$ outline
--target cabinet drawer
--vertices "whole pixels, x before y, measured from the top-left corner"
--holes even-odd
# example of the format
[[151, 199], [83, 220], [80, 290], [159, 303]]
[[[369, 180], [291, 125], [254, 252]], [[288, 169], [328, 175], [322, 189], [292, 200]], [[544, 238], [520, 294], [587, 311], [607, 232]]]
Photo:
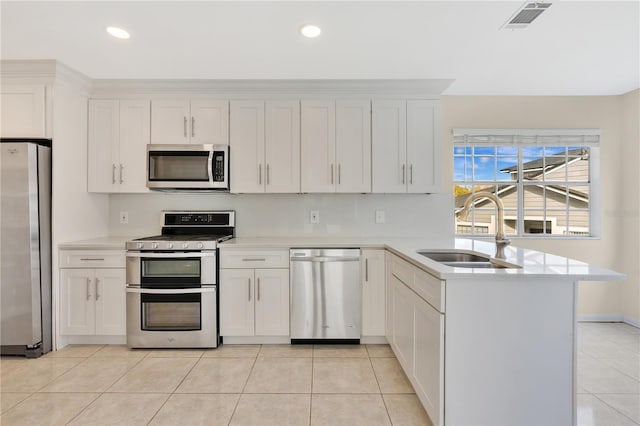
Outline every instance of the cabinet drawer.
[[414, 284], [412, 287], [413, 290], [438, 311], [443, 313], [445, 308], [444, 297], [444, 282], [422, 270], [416, 269], [414, 276]]
[[410, 264], [399, 257], [394, 255], [391, 260], [391, 273], [402, 282], [410, 287], [413, 281], [413, 277], [414, 267]]
[[59, 263], [59, 268], [125, 268], [125, 254], [124, 250], [60, 250]]
[[226, 249], [220, 248], [220, 268], [289, 268], [289, 250], [257, 249]]

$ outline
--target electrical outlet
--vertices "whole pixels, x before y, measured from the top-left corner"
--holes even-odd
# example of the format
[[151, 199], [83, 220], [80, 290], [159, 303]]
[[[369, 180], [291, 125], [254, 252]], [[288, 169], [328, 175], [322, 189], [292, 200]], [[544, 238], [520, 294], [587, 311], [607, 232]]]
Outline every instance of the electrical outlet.
[[128, 212], [126, 211], [121, 211], [119, 216], [121, 225], [122, 224], [128, 224]]
[[317, 210], [311, 210], [310, 213], [310, 223], [315, 224], [319, 223], [320, 219], [319, 218], [319, 211]]
[[375, 210], [375, 223], [377, 224], [381, 224], [385, 223], [385, 211], [383, 210]]

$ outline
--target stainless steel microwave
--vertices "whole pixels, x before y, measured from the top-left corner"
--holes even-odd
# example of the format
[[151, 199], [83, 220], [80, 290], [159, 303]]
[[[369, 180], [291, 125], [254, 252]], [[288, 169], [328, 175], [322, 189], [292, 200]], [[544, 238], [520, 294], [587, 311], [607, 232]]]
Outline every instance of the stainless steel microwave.
[[179, 144], [174, 145], [160, 144], [148, 144], [147, 149], [147, 187], [153, 190], [210, 190], [229, 191], [229, 145], [201, 145]]

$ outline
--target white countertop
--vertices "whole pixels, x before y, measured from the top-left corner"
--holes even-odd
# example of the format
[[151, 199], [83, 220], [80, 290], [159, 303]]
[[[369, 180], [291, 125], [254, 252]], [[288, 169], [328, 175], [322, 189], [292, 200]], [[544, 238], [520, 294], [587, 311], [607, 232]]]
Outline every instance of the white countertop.
[[489, 242], [466, 239], [455, 239], [439, 241], [420, 239], [377, 237], [240, 237], [219, 244], [221, 248], [325, 248], [329, 247], [342, 248], [350, 247], [371, 248], [385, 248], [435, 276], [444, 279], [467, 279], [480, 276], [509, 277], [552, 277], [566, 279], [573, 281], [607, 281], [623, 279], [625, 275], [599, 266], [555, 255], [512, 246], [508, 246], [505, 250], [506, 257], [505, 261], [520, 267], [499, 269], [483, 268], [463, 268], [447, 266], [418, 254], [416, 250], [440, 250], [453, 249], [479, 252], [491, 256], [495, 255], [495, 244]]
[[126, 242], [133, 239], [138, 238], [138, 236], [133, 237], [129, 236], [107, 236], [101, 237], [60, 243], [57, 248], [61, 249], [80, 250], [84, 249], [91, 250], [107, 250], [120, 249], [124, 250]]

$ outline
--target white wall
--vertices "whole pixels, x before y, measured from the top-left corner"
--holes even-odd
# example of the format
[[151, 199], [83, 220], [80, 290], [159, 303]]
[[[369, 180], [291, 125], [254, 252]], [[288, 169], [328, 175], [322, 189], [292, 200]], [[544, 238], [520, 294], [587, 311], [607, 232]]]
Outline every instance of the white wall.
[[[452, 235], [453, 225], [451, 197], [447, 195], [421, 195], [303, 194], [244, 194], [240, 195], [204, 193], [200, 194], [154, 193], [137, 195], [132, 194], [110, 195], [109, 226], [111, 235], [135, 236], [154, 235], [160, 232], [160, 211], [164, 209], [232, 209], [236, 211], [237, 236], [286, 236], [315, 235], [367, 236], [430, 237], [440, 239]], [[386, 224], [375, 224], [375, 209], [385, 209]], [[312, 209], [320, 212], [320, 224], [309, 223], [309, 213]], [[129, 225], [123, 225], [119, 223], [119, 211], [129, 211]]]
[[[634, 222], [634, 215], [630, 216], [624, 201], [630, 186], [638, 185], [638, 147], [630, 147], [636, 153], [630, 158], [626, 158], [623, 149], [630, 138], [623, 133], [622, 117], [626, 104], [621, 96], [584, 97], [460, 96], [444, 96], [442, 100], [443, 160], [443, 173], [446, 188], [452, 186], [452, 147], [451, 128], [601, 128], [601, 157], [600, 172], [601, 204], [598, 209], [601, 220], [601, 237], [597, 239], [568, 240], [516, 239], [514, 245], [552, 253], [596, 264], [628, 274], [628, 280], [616, 282], [585, 282], [580, 284], [578, 316], [585, 318], [620, 318], [623, 313], [636, 321], [640, 321], [637, 308], [623, 309], [623, 300], [628, 293], [638, 294], [638, 253], [637, 244], [629, 239], [638, 239], [638, 205], [636, 200], [635, 221], [631, 233], [627, 232], [623, 222]], [[626, 259], [627, 248], [633, 248], [635, 244], [634, 259]], [[636, 127], [638, 118], [637, 111], [635, 117]], [[632, 197], [638, 200], [635, 192]]]

